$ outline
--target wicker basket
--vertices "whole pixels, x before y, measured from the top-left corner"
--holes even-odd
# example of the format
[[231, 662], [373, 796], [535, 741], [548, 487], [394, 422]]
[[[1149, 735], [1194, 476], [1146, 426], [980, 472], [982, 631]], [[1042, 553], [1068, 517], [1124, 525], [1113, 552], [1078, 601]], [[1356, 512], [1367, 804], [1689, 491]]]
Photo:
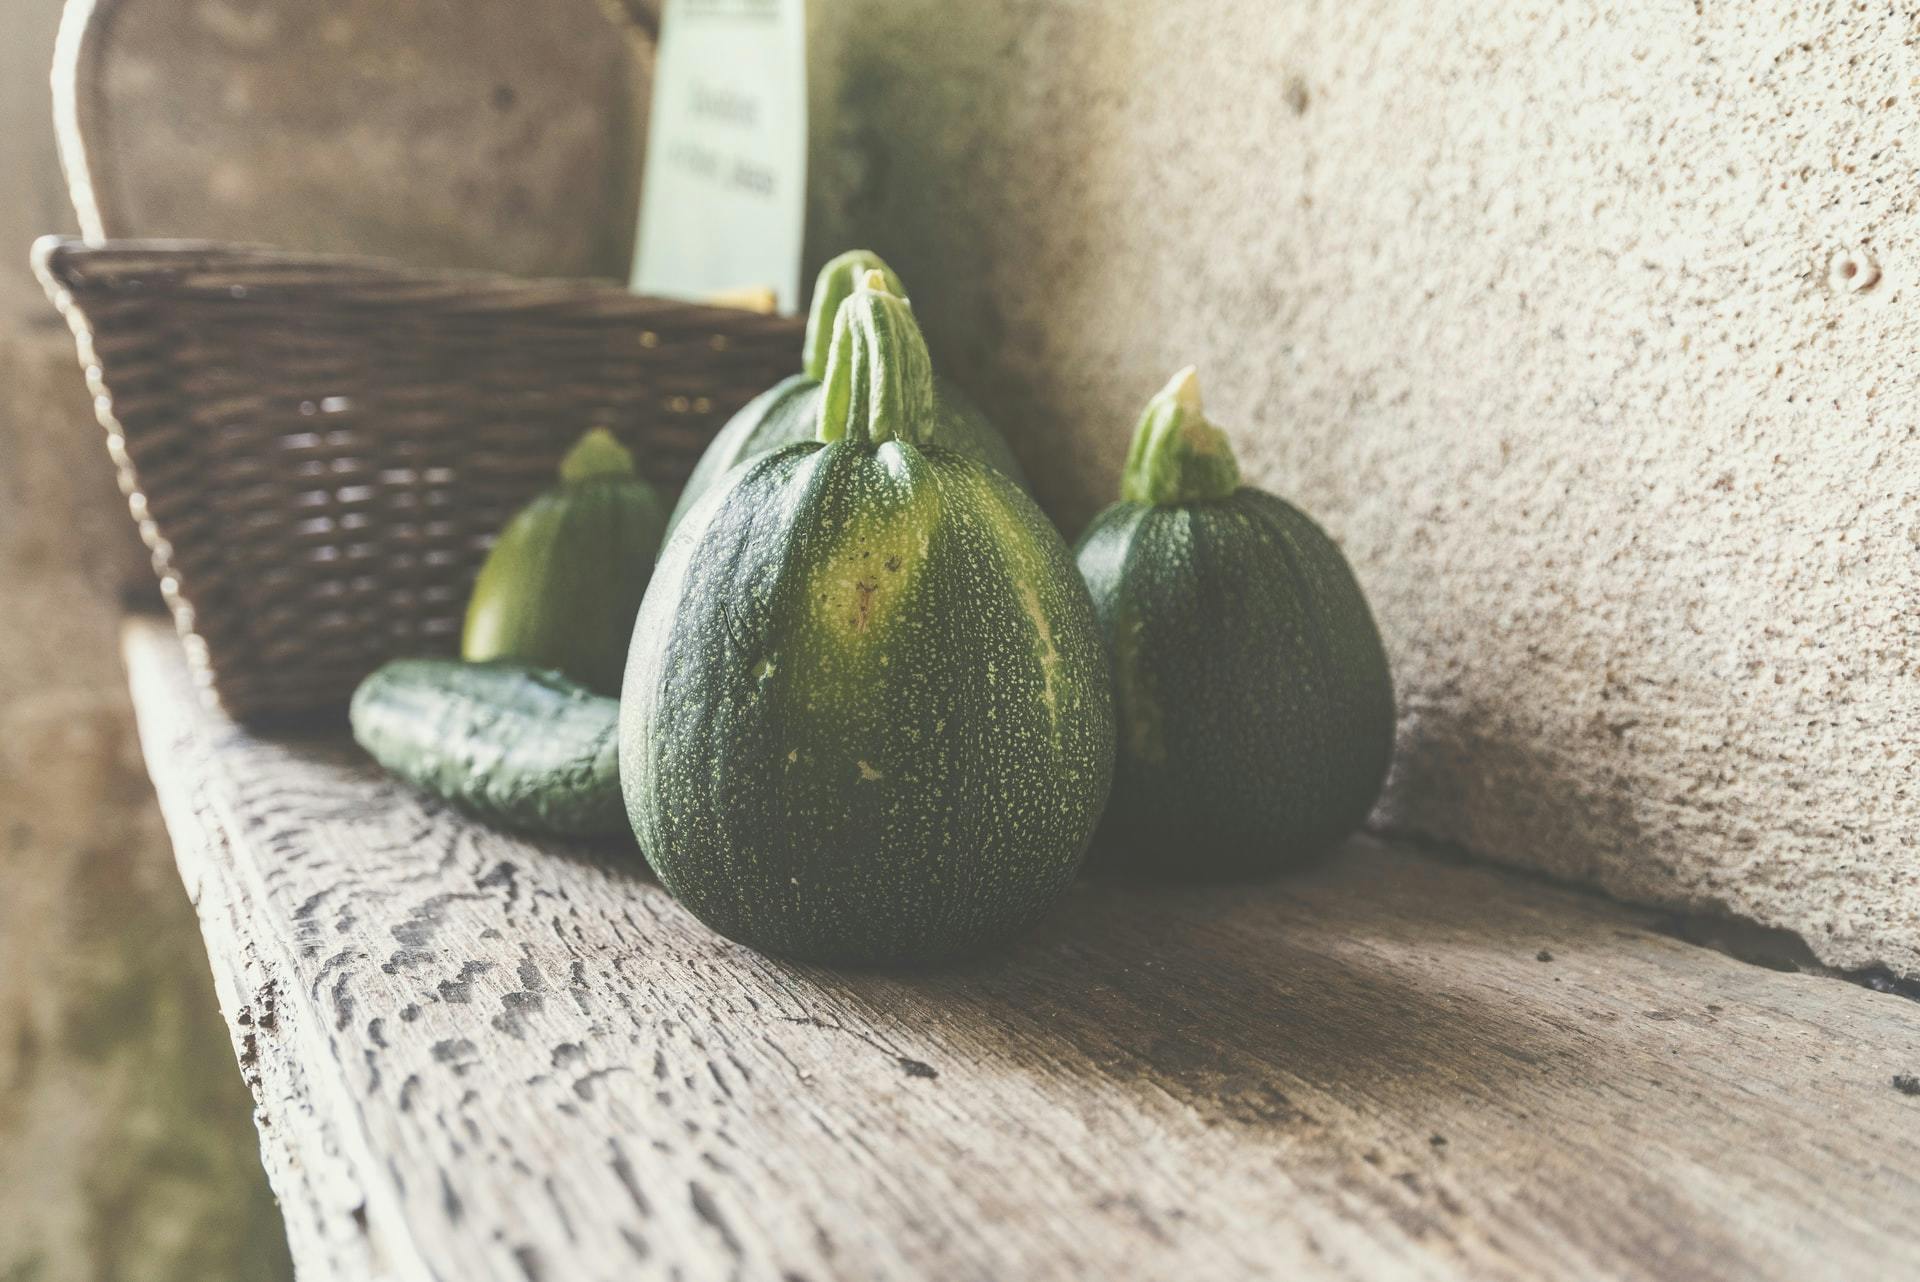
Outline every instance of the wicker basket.
[[385, 262], [172, 242], [79, 243], [52, 237], [35, 246], [35, 269], [72, 328], [122, 484], [196, 668], [236, 719], [340, 707], [362, 676], [391, 656], [455, 650], [468, 589], [489, 541], [518, 506], [552, 481], [557, 460], [586, 427], [607, 426], [635, 450], [643, 471], [669, 494], [678, 489], [716, 428], [748, 398], [799, 366], [800, 320], [633, 296], [612, 286], [411, 270]]

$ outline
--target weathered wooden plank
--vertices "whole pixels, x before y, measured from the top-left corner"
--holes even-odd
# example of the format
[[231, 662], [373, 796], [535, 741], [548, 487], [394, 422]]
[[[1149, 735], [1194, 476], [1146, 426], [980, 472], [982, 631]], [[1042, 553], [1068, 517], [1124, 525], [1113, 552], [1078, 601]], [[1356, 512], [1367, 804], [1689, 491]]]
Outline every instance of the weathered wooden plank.
[[[255, 1076], [263, 1113], [323, 1127], [395, 1276], [449, 1278], [980, 1278], [1287, 1275], [1308, 1278], [1889, 1277], [1919, 1268], [1920, 1176], [1913, 1161], [1920, 1109], [1891, 1079], [1920, 1069], [1920, 1006], [1830, 980], [1755, 968], [1658, 934], [1651, 916], [1504, 874], [1446, 864], [1360, 839], [1323, 869], [1269, 886], [1178, 889], [1083, 883], [1040, 931], [1008, 954], [952, 970], [902, 975], [836, 972], [772, 962], [706, 933], [623, 855], [532, 844], [484, 830], [385, 781], [339, 736], [254, 738], [201, 707], [165, 629], [142, 622], [127, 632], [129, 664], [149, 758], [217, 959], [250, 992], [270, 991], [299, 1034], [257, 1042], [254, 1055], [291, 1062]], [[262, 1136], [303, 1255], [338, 1241], [338, 1209], [288, 1175], [305, 1140], [273, 1125]]]
[[[419, 1274], [417, 1259], [412, 1270], [389, 1268], [385, 1239], [393, 1238], [403, 1254], [409, 1250], [410, 1236], [373, 1225], [361, 1174], [374, 1166], [361, 1135], [342, 1126], [309, 1069], [325, 1061], [325, 1047], [313, 1048], [304, 1003], [283, 1001], [284, 967], [259, 930], [261, 911], [246, 880], [233, 876], [234, 854], [207, 778], [184, 778], [160, 791], [159, 802], [170, 833], [196, 833], [195, 839], [175, 841], [176, 862], [208, 940], [220, 939], [223, 946], [209, 949], [216, 993], [230, 1030], [239, 1066], [256, 1100], [255, 1121], [303, 1282], [380, 1282]], [[200, 746], [193, 727], [183, 721], [172, 724], [170, 737], [150, 722], [143, 725], [142, 738], [148, 761], [190, 760]]]

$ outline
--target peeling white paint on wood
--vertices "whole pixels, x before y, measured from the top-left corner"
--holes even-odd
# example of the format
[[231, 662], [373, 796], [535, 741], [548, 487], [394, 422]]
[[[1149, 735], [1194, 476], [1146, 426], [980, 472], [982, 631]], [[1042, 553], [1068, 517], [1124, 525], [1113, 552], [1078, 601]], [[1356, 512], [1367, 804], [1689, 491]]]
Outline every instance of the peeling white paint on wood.
[[[1437, 863], [1363, 839], [1321, 870], [1266, 886], [1186, 889], [1083, 883], [1039, 932], [1009, 953], [956, 969], [898, 976], [774, 963], [705, 932], [623, 855], [528, 843], [482, 829], [387, 782], [337, 734], [256, 738], [201, 707], [166, 628], [139, 622], [126, 643], [143, 740], [261, 1107], [263, 1146], [307, 1273], [444, 1279], [1221, 1277], [1786, 1279], [1912, 1274], [1919, 1266], [1920, 1173], [1911, 1160], [1920, 1102], [1893, 1088], [1893, 1074], [1920, 1072], [1920, 1005], [1836, 982], [1754, 968], [1654, 933], [1649, 915], [1490, 871]], [[276, 1035], [257, 1036], [270, 997]]]

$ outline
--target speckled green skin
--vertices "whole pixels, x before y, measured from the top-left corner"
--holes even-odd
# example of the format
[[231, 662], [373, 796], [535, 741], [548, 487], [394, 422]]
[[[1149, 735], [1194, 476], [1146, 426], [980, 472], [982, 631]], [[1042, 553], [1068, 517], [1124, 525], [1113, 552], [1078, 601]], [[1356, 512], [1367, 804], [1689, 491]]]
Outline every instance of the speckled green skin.
[[618, 774], [618, 704], [554, 673], [508, 663], [470, 664], [448, 659], [391, 661], [364, 680], [352, 699], [350, 717], [355, 739], [386, 769], [409, 783], [497, 825], [530, 832], [566, 836], [601, 836], [626, 831]]
[[711, 928], [763, 951], [808, 960], [858, 964], [930, 962], [965, 953], [1022, 929], [1044, 912], [1072, 879], [1110, 788], [1114, 729], [1109, 677], [1087, 594], [1058, 535], [1031, 501], [1009, 480], [943, 447], [842, 442], [793, 445], [750, 464], [696, 508], [666, 547], [638, 621], [621, 704], [621, 771], [630, 820], [664, 885]]
[[[792, 375], [748, 403], [722, 428], [700, 458], [667, 522], [669, 536], [701, 498], [738, 464], [785, 445], [817, 440], [822, 382], [805, 374]], [[947, 446], [1001, 472], [1030, 494], [1028, 479], [1005, 439], [965, 393], [936, 376], [935, 394], [942, 420], [938, 438]]]
[[1095, 518], [1076, 550], [1113, 659], [1119, 731], [1114, 797], [1090, 856], [1090, 866], [1190, 877], [1248, 876], [1282, 868], [1321, 853], [1361, 823], [1376, 800], [1390, 761], [1395, 725], [1391, 679], [1380, 636], [1356, 581], [1339, 549], [1310, 518], [1275, 496], [1243, 486], [1226, 498], [1164, 504], [1117, 502]]
[[565, 482], [538, 497], [512, 518], [493, 546], [477, 578], [465, 622], [461, 655], [471, 661], [511, 660], [558, 671], [600, 693], [617, 697], [634, 619], [665, 530], [664, 507], [648, 483], [628, 474]]

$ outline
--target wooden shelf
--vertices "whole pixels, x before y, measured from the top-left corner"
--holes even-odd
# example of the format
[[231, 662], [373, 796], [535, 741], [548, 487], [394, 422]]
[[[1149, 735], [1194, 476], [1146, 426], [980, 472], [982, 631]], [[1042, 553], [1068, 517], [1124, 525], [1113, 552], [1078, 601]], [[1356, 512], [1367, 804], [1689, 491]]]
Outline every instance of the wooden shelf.
[[849, 973], [777, 963], [713, 936], [678, 908], [629, 855], [535, 844], [490, 832], [387, 781], [341, 737], [257, 738], [202, 707], [170, 632], [140, 621], [125, 636], [145, 752], [208, 944], [303, 1279], [894, 1278], [1776, 1278], [1913, 1276], [1920, 1265], [1920, 1101], [1894, 1088], [1893, 1076], [1920, 1072], [1920, 1004], [1821, 978], [1763, 970], [1659, 934], [1650, 915], [1527, 880], [1358, 840], [1320, 871], [1267, 885], [1180, 890], [1083, 882], [1044, 927], [1010, 953], [958, 969], [908, 974]]

